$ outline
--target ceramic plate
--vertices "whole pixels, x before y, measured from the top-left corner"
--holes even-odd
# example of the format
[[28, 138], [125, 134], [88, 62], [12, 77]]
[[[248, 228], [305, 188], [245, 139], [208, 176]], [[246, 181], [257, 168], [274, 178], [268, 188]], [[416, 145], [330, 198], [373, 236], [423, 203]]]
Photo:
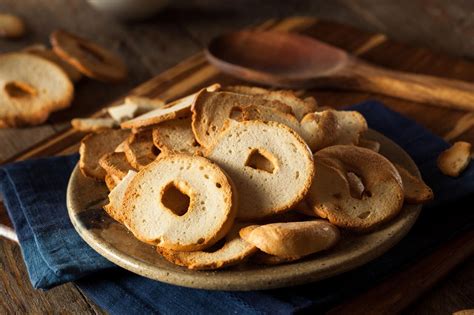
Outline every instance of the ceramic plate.
[[[410, 229], [420, 213], [421, 206], [405, 205], [401, 212], [395, 219], [373, 232], [360, 235], [344, 233], [341, 241], [333, 249], [310, 256], [305, 259], [292, 263], [273, 266], [254, 265], [249, 263], [216, 271], [192, 271], [170, 263], [157, 254], [153, 246], [140, 242], [123, 226], [109, 217], [101, 208], [107, 201], [108, 190], [105, 185], [84, 177], [76, 165], [69, 182], [67, 196], [69, 216], [76, 230], [87, 243], [100, 254], [121, 267], [140, 275], [167, 283], [188, 287], [218, 290], [250, 290], [275, 288], [296, 285], [315, 281], [333, 276], [355, 268], [372, 260], [381, 255], [397, 243]], [[380, 153], [403, 166], [412, 173], [420, 176], [418, 169], [407, 153], [390, 140], [379, 133], [369, 130], [367, 138], [379, 141], [381, 145]]]

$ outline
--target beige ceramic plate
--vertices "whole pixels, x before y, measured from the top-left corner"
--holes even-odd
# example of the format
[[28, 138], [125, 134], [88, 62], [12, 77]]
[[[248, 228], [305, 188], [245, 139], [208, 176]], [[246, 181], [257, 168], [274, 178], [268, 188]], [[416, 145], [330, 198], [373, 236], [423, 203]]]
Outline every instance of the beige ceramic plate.
[[[191, 271], [167, 262], [149, 245], [139, 242], [121, 224], [111, 219], [101, 208], [107, 201], [107, 190], [105, 185], [84, 177], [76, 165], [70, 179], [67, 194], [67, 201], [70, 218], [77, 231], [87, 243], [99, 253], [116, 264], [137, 274], [171, 284], [196, 288], [222, 290], [251, 290], [283, 287], [311, 282], [339, 274], [368, 262], [381, 255], [398, 242], [410, 229], [418, 217], [421, 206], [404, 206], [400, 215], [377, 231], [363, 235], [345, 235], [337, 246], [327, 252], [316, 254], [298, 262], [274, 266], [267, 266], [247, 264], [217, 271]], [[418, 169], [409, 156], [398, 146], [382, 135], [370, 130], [366, 138], [377, 140], [381, 143], [381, 153], [408, 169], [412, 173], [420, 176]]]

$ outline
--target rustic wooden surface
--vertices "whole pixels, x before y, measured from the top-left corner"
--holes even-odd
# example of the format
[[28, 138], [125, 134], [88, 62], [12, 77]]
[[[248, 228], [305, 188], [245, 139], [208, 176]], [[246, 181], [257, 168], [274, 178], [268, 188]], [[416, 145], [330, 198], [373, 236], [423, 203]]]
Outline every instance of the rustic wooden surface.
[[[257, 5], [250, 1], [239, 1], [239, 7], [222, 1], [192, 1], [170, 9], [145, 22], [122, 24], [91, 9], [82, 1], [4, 1], [0, 2], [0, 10], [16, 13], [25, 18], [30, 31], [27, 37], [18, 41], [0, 42], [0, 51], [14, 50], [35, 42], [46, 43], [49, 32], [60, 27], [88, 36], [120, 52], [126, 59], [132, 73], [126, 83], [111, 86], [85, 79], [77, 85], [75, 100], [72, 109], [52, 115], [47, 125], [33, 128], [0, 131], [0, 161], [9, 160], [58, 132], [64, 132], [64, 138], [56, 139], [61, 145], [63, 152], [72, 152], [76, 149], [75, 140], [81, 136], [67, 134], [68, 122], [71, 117], [90, 115], [104, 104], [117, 98], [139, 83], [159, 73], [200, 50], [210, 38], [224, 31], [288, 15], [301, 14], [327, 18], [355, 25], [366, 30], [385, 33], [392, 38], [461, 56], [474, 58], [474, 3], [470, 1], [456, 1], [448, 3], [444, 1], [357, 1], [300, 1], [277, 4], [270, 1], [259, 1]], [[329, 23], [322, 22], [310, 34], [353, 52], [359, 53], [364, 59], [392, 68], [474, 81], [474, 66], [466, 61], [456, 60], [441, 55], [435, 56], [426, 49], [407, 50], [405, 45], [387, 41], [385, 35], [362, 35], [354, 39], [349, 30], [339, 29], [335, 33]], [[75, 313], [101, 313], [100, 309], [84, 297], [76, 287], [68, 285], [46, 292], [34, 291], [29, 284], [18, 246], [2, 238], [0, 242], [0, 313], [32, 312], [43, 313], [67, 311]], [[471, 258], [432, 291], [413, 304], [408, 313], [448, 313], [473, 306], [474, 286], [473, 272], [474, 264]], [[459, 111], [448, 111], [386, 98], [381, 98], [392, 108], [414, 118], [436, 133], [451, 141], [461, 139], [473, 142], [474, 137], [474, 115]], [[332, 91], [311, 91], [321, 104], [337, 106], [353, 103], [374, 96], [362, 93], [336, 93]], [[46, 155], [60, 153], [47, 151], [41, 152]], [[172, 97], [161, 92], [160, 97]], [[390, 50], [391, 54], [383, 53]]]

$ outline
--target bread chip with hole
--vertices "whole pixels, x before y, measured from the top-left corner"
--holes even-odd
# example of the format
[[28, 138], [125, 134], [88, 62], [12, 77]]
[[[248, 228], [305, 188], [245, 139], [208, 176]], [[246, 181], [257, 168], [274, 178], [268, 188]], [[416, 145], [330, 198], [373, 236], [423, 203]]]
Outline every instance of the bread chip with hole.
[[153, 128], [153, 141], [156, 147], [160, 149], [162, 152], [175, 153], [184, 153], [195, 154], [200, 148], [200, 147], [195, 138], [191, 126], [191, 118], [186, 118], [167, 121], [159, 124]]
[[468, 166], [471, 160], [471, 144], [463, 141], [459, 141], [454, 143], [451, 147], [441, 153], [437, 159], [437, 163], [438, 167], [443, 174], [453, 177], [458, 177]]
[[[220, 135], [212, 147], [208, 149], [205, 153], [208, 158], [215, 162], [229, 174], [235, 183], [240, 197], [240, 204], [237, 217], [244, 220], [259, 219], [289, 210], [304, 198], [311, 184], [314, 172], [314, 165], [311, 152], [302, 139], [292, 130], [284, 125], [274, 122], [248, 121], [239, 122], [228, 120], [228, 126]], [[263, 170], [262, 165], [266, 165], [270, 167]], [[268, 160], [268, 163], [260, 163], [261, 160]]]
[[[320, 217], [328, 219], [332, 224], [344, 228], [361, 231], [366, 231], [374, 228], [396, 216], [401, 210], [404, 199], [404, 194], [401, 177], [391, 162], [381, 155], [368, 149], [358, 147], [350, 145], [336, 145], [318, 151], [314, 156], [317, 171], [308, 195], [309, 201], [315, 211]], [[360, 177], [365, 188], [361, 199], [353, 196], [347, 177], [349, 171]]]
[[[126, 215], [126, 223], [136, 237], [144, 242], [157, 245], [163, 248], [180, 251], [189, 251], [202, 250], [211, 246], [226, 235], [232, 226], [235, 218], [237, 203], [237, 196], [233, 190], [230, 178], [216, 165], [207, 159], [199, 156], [193, 156], [186, 154], [175, 154], [171, 155], [163, 155], [138, 173], [129, 185], [125, 195], [124, 211]], [[170, 200], [168, 196], [170, 191], [178, 191], [187, 201], [187, 207], [177, 207], [174, 197]]]
[[192, 128], [196, 139], [201, 146], [206, 147], [211, 146], [215, 139], [223, 129], [224, 124], [226, 120], [231, 119], [240, 120], [243, 108], [249, 106], [268, 107], [273, 108], [286, 113], [291, 113], [291, 108], [278, 101], [273, 101], [267, 100], [259, 96], [238, 94], [229, 92], [219, 92], [205, 92], [200, 94], [192, 108], [193, 115], [192, 118]]
[[85, 176], [99, 180], [105, 180], [106, 171], [99, 165], [99, 160], [106, 154], [114, 151], [117, 146], [129, 136], [129, 131], [123, 130], [108, 129], [97, 133], [93, 133], [86, 136], [82, 139], [79, 150], [80, 155], [79, 166], [81, 171]]
[[55, 53], [83, 74], [91, 78], [107, 82], [116, 82], [124, 80], [127, 76], [127, 69], [125, 64], [119, 56], [113, 52], [89, 40], [63, 30], [58, 30], [51, 33], [50, 38], [51, 44]]
[[278, 101], [292, 108], [292, 112], [299, 122], [306, 114], [316, 111], [317, 107], [317, 103], [315, 99], [311, 97], [307, 98], [303, 100], [296, 96], [293, 91], [289, 90], [283, 90], [273, 91], [261, 88], [256, 87], [242, 86], [232, 86], [224, 88], [224, 90], [236, 93], [250, 95], [257, 95], [265, 99], [269, 100]]
[[34, 125], [42, 123], [46, 120], [51, 112], [63, 109], [69, 106], [73, 98], [74, 88], [71, 82], [63, 70], [55, 64], [37, 56], [25, 53], [9, 53], [0, 55], [0, 128], [15, 127], [26, 125]]
[[161, 151], [154, 145], [152, 135], [152, 130], [144, 130], [134, 134], [130, 134], [129, 138], [124, 144], [123, 149], [127, 159], [131, 166], [136, 169], [140, 170], [150, 163], [154, 161]]
[[78, 82], [82, 78], [82, 74], [78, 70], [62, 59], [52, 50], [47, 48], [41, 44], [33, 45], [24, 48], [22, 51], [39, 56], [57, 64], [61, 68], [64, 70], [72, 82]]

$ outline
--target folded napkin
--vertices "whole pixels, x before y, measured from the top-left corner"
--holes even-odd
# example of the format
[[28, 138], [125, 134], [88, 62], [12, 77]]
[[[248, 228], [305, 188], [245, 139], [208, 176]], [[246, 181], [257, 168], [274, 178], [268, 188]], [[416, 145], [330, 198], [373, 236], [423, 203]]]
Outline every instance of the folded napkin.
[[330, 279], [296, 287], [262, 291], [240, 292], [215, 291], [192, 289], [170, 285], [144, 278], [117, 267], [93, 251], [76, 233], [68, 217], [65, 198], [68, 178], [78, 159], [77, 155], [34, 160], [8, 165], [0, 169], [0, 188], [9, 214], [18, 235], [22, 252], [32, 284], [36, 288], [46, 289], [68, 281], [75, 281], [85, 294], [110, 313], [116, 314], [145, 313], [269, 313], [286, 314], [304, 310], [322, 311], [347, 298], [365, 290], [424, 255], [462, 231], [473, 228], [474, 211], [464, 204], [472, 205], [474, 188], [474, 163], [458, 178], [452, 178], [442, 175], [436, 167], [436, 157], [450, 145], [414, 122], [388, 109], [378, 102], [369, 101], [349, 108], [361, 112], [367, 120], [370, 128], [377, 130], [396, 142], [408, 152], [417, 164], [427, 184], [433, 188], [436, 199], [425, 207], [415, 226], [403, 240], [384, 255], [361, 267]]

